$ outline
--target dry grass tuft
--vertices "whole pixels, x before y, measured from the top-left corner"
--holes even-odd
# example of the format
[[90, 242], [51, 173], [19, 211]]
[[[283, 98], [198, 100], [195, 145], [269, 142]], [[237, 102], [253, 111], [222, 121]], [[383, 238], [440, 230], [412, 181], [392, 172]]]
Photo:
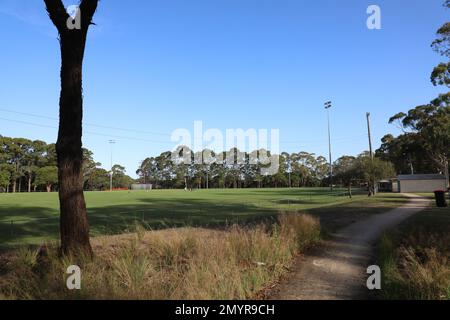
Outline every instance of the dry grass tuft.
[[382, 238], [380, 249], [383, 274], [383, 298], [390, 299], [436, 300], [441, 300], [450, 299], [450, 234], [446, 233], [428, 233], [420, 227], [411, 232], [402, 240], [400, 245], [393, 240], [392, 236], [386, 235]]
[[59, 259], [53, 246], [48, 249], [48, 256], [44, 264], [38, 262], [38, 251], [22, 250], [17, 252], [8, 264], [5, 281], [0, 284], [0, 297], [7, 299], [242, 299], [255, 298], [260, 290], [270, 283], [278, 279], [292, 262], [294, 255], [318, 242], [320, 237], [320, 223], [311, 216], [296, 214], [284, 214], [279, 217], [279, 222], [273, 226], [261, 225], [251, 228], [235, 226], [226, 231], [187, 228], [148, 232], [139, 226], [134, 234], [97, 238], [92, 241], [96, 256], [94, 261], [82, 261], [82, 290], [69, 291], [65, 286], [66, 268], [72, 263], [70, 258]]

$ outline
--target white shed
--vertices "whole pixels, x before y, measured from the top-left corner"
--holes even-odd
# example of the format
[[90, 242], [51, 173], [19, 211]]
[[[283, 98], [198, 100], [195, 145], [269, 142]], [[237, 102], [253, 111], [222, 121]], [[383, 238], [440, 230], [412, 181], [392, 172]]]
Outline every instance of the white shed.
[[416, 174], [412, 175], [398, 175], [398, 184], [399, 192], [403, 193], [426, 192], [432, 192], [436, 190], [445, 190], [447, 189], [445, 176], [438, 174]]

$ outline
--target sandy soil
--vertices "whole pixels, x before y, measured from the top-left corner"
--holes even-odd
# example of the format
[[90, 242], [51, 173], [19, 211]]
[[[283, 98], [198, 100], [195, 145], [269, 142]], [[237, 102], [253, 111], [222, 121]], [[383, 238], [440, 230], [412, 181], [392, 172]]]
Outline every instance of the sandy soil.
[[369, 275], [366, 272], [367, 268], [374, 259], [374, 244], [384, 231], [395, 226], [412, 215], [422, 210], [429, 204], [429, 200], [413, 195], [406, 195], [411, 198], [410, 203], [382, 214], [378, 214], [344, 228], [339, 231], [329, 240], [306, 256], [299, 257], [292, 271], [280, 284], [275, 291], [269, 298], [276, 300], [331, 300], [368, 299], [370, 291], [366, 288], [366, 282]]

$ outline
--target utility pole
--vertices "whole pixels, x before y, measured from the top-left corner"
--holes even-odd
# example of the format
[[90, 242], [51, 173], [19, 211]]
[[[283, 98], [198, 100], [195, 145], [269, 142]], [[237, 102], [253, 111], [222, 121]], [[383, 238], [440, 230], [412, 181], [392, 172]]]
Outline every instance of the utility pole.
[[330, 175], [330, 187], [331, 193], [333, 190], [333, 168], [332, 163], [331, 144], [331, 139], [330, 120], [329, 110], [332, 106], [332, 102], [330, 101], [329, 101], [324, 104], [327, 111], [328, 130], [329, 150], [329, 155]]
[[372, 115], [368, 112], [366, 113], [367, 121], [368, 132], [369, 146], [369, 150], [371, 159], [373, 160], [374, 157], [372, 147], [371, 130], [370, 119], [370, 115]]
[[[372, 166], [373, 166], [374, 160], [374, 155], [372, 147], [371, 129], [370, 120], [370, 115], [371, 115], [368, 111], [366, 114], [367, 121], [368, 135], [369, 145], [369, 149]], [[374, 195], [376, 190], [375, 185], [375, 177], [372, 176], [372, 180], [373, 185], [371, 186], [372, 190], [372, 194]]]
[[291, 181], [291, 169], [289, 169], [288, 176], [288, 180], [289, 188], [291, 188], [291, 184], [292, 186]]
[[412, 160], [411, 153], [408, 153], [409, 164], [410, 164], [411, 175], [414, 175], [414, 169]]
[[116, 142], [115, 140], [109, 140], [109, 143], [111, 147], [111, 163], [110, 180], [110, 192], [114, 191], [113, 190], [113, 145], [117, 143]]

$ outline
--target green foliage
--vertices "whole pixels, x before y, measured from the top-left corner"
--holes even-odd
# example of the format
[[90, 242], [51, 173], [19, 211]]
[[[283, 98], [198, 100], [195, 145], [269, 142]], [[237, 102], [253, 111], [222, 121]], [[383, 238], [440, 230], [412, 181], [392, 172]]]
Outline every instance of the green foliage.
[[436, 86], [441, 85], [445, 86], [450, 87], [450, 63], [441, 63], [436, 67], [435, 67], [432, 73], [431, 78], [431, 82]]
[[352, 184], [353, 181], [358, 178], [358, 173], [356, 170], [356, 158], [352, 156], [342, 156], [334, 162], [333, 166], [334, 168], [334, 173], [335, 177], [334, 177], [336, 181], [340, 181], [341, 184], [346, 185]]
[[[155, 187], [168, 189], [185, 187], [192, 188], [232, 188], [291, 187], [309, 187], [325, 185], [329, 170], [329, 165], [324, 157], [305, 152], [291, 153], [282, 153], [279, 157], [279, 171], [273, 175], [264, 175], [261, 170], [269, 165], [264, 164], [260, 156], [258, 161], [252, 161], [259, 155], [268, 154], [270, 157], [270, 152], [263, 150], [257, 150], [249, 153], [241, 151], [235, 148], [228, 151], [217, 154], [210, 150], [195, 153], [186, 147], [180, 147], [180, 156], [173, 160], [170, 152], [163, 152], [160, 156], [147, 158], [142, 162], [136, 173], [140, 176], [139, 182], [144, 183], [152, 183]], [[191, 164], [182, 163], [183, 157], [193, 160]], [[211, 160], [208, 164], [205, 159]], [[181, 151], [186, 152], [182, 156]], [[208, 159], [205, 155], [211, 155]]]
[[7, 165], [0, 165], [0, 187], [4, 187], [9, 185], [11, 177], [11, 173], [9, 169], [8, 167], [7, 169]]
[[[43, 187], [48, 187], [56, 184], [58, 182], [54, 178], [54, 169], [50, 170], [48, 167], [56, 167], [57, 163], [57, 158], [55, 144], [48, 144], [39, 140], [33, 141], [22, 138], [13, 138], [0, 136], [0, 187], [8, 189], [13, 192], [20, 190], [24, 185], [25, 182], [30, 191], [36, 190], [42, 190]], [[101, 190], [109, 188], [109, 175], [107, 171], [98, 167], [102, 165], [94, 161], [93, 154], [90, 150], [83, 148], [83, 175], [85, 188], [89, 190]], [[121, 173], [115, 181], [116, 188], [127, 188], [134, 180]], [[121, 168], [123, 174], [126, 168]], [[43, 168], [47, 168], [44, 170], [39, 170]], [[39, 177], [37, 176], [39, 171]]]
[[438, 37], [434, 42], [433, 40], [432, 46], [434, 50], [443, 56], [448, 57], [450, 57], [450, 22], [446, 22], [437, 32]]
[[105, 190], [109, 189], [110, 180], [109, 173], [107, 170], [100, 168], [93, 168], [85, 177], [85, 183], [84, 185], [86, 190], [94, 191], [95, 190]]
[[133, 179], [126, 175], [126, 171], [125, 167], [118, 165], [114, 165], [112, 169], [113, 177], [113, 188], [129, 188], [134, 181]]
[[[407, 114], [401, 113], [391, 118], [390, 122], [398, 120], [404, 129], [410, 131], [396, 139], [405, 142], [402, 153], [409, 153], [406, 149], [422, 150], [422, 157], [426, 157], [432, 161], [441, 173], [448, 175], [448, 160], [450, 156], [450, 107], [449, 94], [440, 95], [440, 96], [429, 104], [416, 107], [416, 108], [409, 110]], [[382, 152], [390, 151], [388, 145], [387, 150], [378, 150]], [[393, 144], [391, 140], [388, 144]]]
[[56, 166], [46, 166], [48, 167], [43, 167], [38, 169], [36, 173], [36, 175], [35, 184], [39, 186], [41, 185], [45, 185], [47, 187], [47, 191], [50, 191], [51, 187], [58, 182], [58, 170]]
[[409, 132], [394, 138], [391, 134], [386, 135], [381, 139], [382, 143], [380, 147], [376, 152], [376, 155], [381, 159], [392, 162], [394, 165], [397, 173], [402, 174], [409, 174], [413, 172], [420, 173], [425, 173], [436, 172], [436, 166], [432, 163], [424, 146], [420, 138], [417, 133]]
[[393, 164], [387, 161], [385, 161], [376, 157], [372, 158], [368, 153], [363, 153], [357, 157], [345, 156], [340, 158], [334, 163], [335, 171], [335, 177], [336, 181], [341, 181], [343, 185], [348, 185], [354, 182], [363, 182], [372, 185], [378, 181], [384, 179], [394, 177], [396, 174]]

